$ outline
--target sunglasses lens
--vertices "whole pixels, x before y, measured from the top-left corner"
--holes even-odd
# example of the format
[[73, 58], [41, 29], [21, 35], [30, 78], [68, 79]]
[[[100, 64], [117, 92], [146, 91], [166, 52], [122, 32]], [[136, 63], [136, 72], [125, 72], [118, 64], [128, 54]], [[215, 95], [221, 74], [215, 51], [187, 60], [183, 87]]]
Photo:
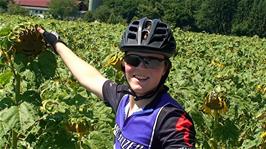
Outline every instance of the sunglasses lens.
[[161, 66], [161, 61], [157, 60], [158, 59], [149, 58], [145, 58], [144, 61], [144, 65], [148, 68], [157, 68]]
[[132, 54], [130, 55], [126, 55], [124, 58], [125, 62], [130, 65], [136, 67], [140, 65], [140, 63], [143, 63], [146, 68], [156, 69], [157, 68], [161, 66], [163, 59], [161, 59], [153, 57], [143, 57], [138, 55], [134, 55]]
[[138, 56], [134, 55], [128, 55], [124, 57], [125, 62], [130, 65], [136, 67], [141, 63], [141, 60]]

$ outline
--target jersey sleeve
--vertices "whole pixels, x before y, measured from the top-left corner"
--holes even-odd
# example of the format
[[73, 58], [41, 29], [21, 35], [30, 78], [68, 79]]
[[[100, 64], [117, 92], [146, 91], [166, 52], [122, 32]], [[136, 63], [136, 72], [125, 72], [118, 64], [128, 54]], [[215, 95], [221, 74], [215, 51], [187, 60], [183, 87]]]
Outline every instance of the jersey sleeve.
[[127, 89], [128, 87], [125, 85], [120, 85], [110, 80], [106, 80], [104, 84], [102, 89], [103, 97], [104, 102], [108, 105], [111, 106], [114, 111], [116, 111], [118, 106], [121, 99], [124, 95], [124, 93], [120, 91]]
[[155, 139], [153, 144], [156, 146], [160, 146], [160, 148], [167, 149], [176, 149], [180, 148], [193, 149], [195, 148], [195, 137], [196, 133], [195, 131], [193, 122], [189, 115], [184, 111], [175, 108], [170, 106], [171, 107], [164, 107], [160, 113], [157, 125], [155, 132], [157, 132], [157, 138], [153, 138]]

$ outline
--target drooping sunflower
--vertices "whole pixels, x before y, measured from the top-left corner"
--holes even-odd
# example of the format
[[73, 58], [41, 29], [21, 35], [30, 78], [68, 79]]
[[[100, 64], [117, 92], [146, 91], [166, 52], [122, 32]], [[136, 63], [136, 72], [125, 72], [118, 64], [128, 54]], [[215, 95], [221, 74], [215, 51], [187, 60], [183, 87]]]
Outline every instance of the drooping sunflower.
[[224, 64], [219, 61], [215, 59], [214, 58], [211, 62], [211, 66], [212, 65], [219, 68], [224, 68], [226, 66]]
[[120, 71], [122, 69], [121, 66], [123, 59], [123, 55], [124, 55], [123, 53], [119, 51], [119, 52], [112, 53], [105, 58], [104, 62], [104, 66], [113, 66], [115, 69]]
[[34, 57], [41, 53], [44, 49], [45, 51], [46, 46], [45, 42], [42, 36], [37, 30], [37, 28], [39, 25], [27, 22], [25, 23], [19, 24], [18, 26], [14, 27], [12, 31], [9, 35], [9, 39], [12, 43], [12, 48], [13, 52], [16, 52], [21, 53], [27, 56], [31, 56]]
[[264, 84], [260, 84], [256, 86], [256, 91], [262, 94], [266, 94], [266, 85]]
[[208, 114], [216, 114], [214, 115], [225, 113], [228, 111], [228, 102], [225, 96], [221, 93], [214, 91], [212, 91], [206, 95], [204, 100], [203, 107], [203, 112], [207, 113]]

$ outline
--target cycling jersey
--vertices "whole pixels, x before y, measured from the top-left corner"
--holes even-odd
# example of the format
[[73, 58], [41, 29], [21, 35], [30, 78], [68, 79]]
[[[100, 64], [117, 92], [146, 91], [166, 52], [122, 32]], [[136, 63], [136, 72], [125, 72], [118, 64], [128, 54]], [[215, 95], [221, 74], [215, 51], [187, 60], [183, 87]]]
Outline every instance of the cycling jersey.
[[116, 113], [116, 122], [114, 134], [116, 139], [115, 140], [114, 148], [119, 149], [130, 148], [136, 149], [140, 148], [144, 149], [148, 148], [157, 149], [164, 148], [162, 149], [183, 148], [195, 148], [195, 131], [194, 126], [192, 120], [189, 116], [179, 104], [173, 99], [170, 96], [167, 92], [167, 89], [162, 90], [152, 102], [146, 106], [140, 111], [134, 113], [128, 117], [126, 115], [126, 107], [129, 101], [129, 96], [121, 91], [128, 90], [128, 86], [124, 85], [119, 85], [109, 80], [104, 83], [103, 90], [103, 95], [105, 102], [109, 104], [113, 109]]

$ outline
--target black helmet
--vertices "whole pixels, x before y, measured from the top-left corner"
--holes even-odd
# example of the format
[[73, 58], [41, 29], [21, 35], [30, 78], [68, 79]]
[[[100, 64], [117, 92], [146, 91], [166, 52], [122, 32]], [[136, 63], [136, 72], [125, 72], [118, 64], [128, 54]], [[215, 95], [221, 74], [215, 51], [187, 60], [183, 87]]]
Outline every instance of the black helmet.
[[156, 53], [161, 54], [168, 58], [172, 56], [176, 53], [176, 43], [171, 30], [169, 26], [158, 19], [155, 19], [151, 20], [145, 17], [146, 18], [139, 19], [141, 20], [134, 21], [130, 24], [124, 33], [121, 40], [120, 47], [121, 51], [125, 52], [130, 51], [135, 51], [152, 53]]

